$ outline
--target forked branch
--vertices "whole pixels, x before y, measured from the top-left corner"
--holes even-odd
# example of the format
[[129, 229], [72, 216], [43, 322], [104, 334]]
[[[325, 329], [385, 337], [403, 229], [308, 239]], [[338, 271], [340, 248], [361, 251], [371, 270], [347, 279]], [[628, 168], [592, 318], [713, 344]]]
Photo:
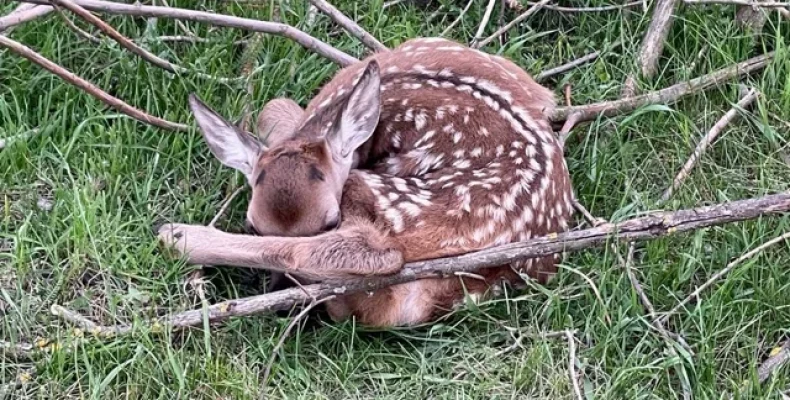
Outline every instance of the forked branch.
[[592, 120], [600, 116], [611, 117], [630, 112], [640, 107], [653, 104], [668, 104], [676, 102], [684, 96], [710, 89], [724, 82], [746, 75], [763, 68], [775, 57], [775, 52], [770, 52], [696, 78], [670, 86], [666, 88], [632, 97], [580, 106], [558, 107], [551, 117], [552, 121], [557, 122], [565, 121], [571, 114], [579, 114], [578, 121], [580, 122]]
[[[342, 284], [315, 284], [242, 299], [231, 300], [212, 305], [208, 309], [192, 310], [149, 321], [150, 326], [186, 327], [201, 324], [206, 312], [210, 321], [218, 321], [235, 316], [244, 316], [288, 309], [330, 296], [377, 289], [420, 279], [452, 276], [458, 272], [470, 272], [485, 268], [509, 264], [516, 260], [546, 256], [567, 251], [574, 251], [601, 245], [615, 238], [630, 241], [641, 241], [726, 223], [757, 218], [765, 215], [790, 212], [790, 192], [769, 196], [674, 212], [660, 212], [614, 224], [608, 223], [593, 228], [537, 238], [528, 241], [510, 244], [453, 257], [407, 263], [400, 272], [391, 276], [363, 279]], [[100, 327], [92, 325], [90, 330], [98, 335], [109, 335], [128, 334], [134, 328], [130, 325]], [[62, 310], [60, 306], [53, 306], [53, 311]], [[75, 320], [72, 312], [67, 319]]]
[[[151, 6], [136, 4], [128, 4], [99, 0], [71, 0], [76, 4], [90, 11], [112, 14], [164, 18], [202, 22], [217, 26], [229, 27], [277, 35], [291, 39], [306, 48], [342, 66], [346, 66], [355, 63], [358, 59], [327, 44], [292, 26], [281, 23], [269, 22], [213, 13], [172, 7]], [[24, 1], [37, 4], [49, 4], [47, 0], [24, 0]]]
[[148, 114], [105, 92], [91, 83], [62, 67], [22, 44], [11, 39], [4, 35], [0, 35], [0, 47], [8, 48], [12, 52], [38, 65], [69, 83], [81, 89], [106, 104], [133, 118], [145, 123], [165, 129], [172, 130], [184, 131], [188, 129], [186, 125], [165, 120]]

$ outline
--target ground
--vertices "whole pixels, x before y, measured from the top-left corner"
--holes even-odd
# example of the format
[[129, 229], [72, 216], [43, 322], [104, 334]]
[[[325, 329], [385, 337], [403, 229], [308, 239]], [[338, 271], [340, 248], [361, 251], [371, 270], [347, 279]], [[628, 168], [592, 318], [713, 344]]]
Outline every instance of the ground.
[[[212, 327], [162, 334], [143, 329], [127, 337], [96, 338], [49, 314], [51, 304], [61, 304], [105, 324], [139, 321], [147, 317], [201, 306], [184, 279], [193, 267], [164, 256], [150, 228], [158, 220], [208, 224], [225, 198], [245, 182], [241, 176], [213, 160], [195, 128], [185, 133], [169, 132], [135, 122], [26, 61], [0, 49], [0, 138], [36, 130], [34, 136], [0, 149], [2, 212], [0, 228], [0, 339], [11, 342], [46, 340], [51, 345], [27, 360], [0, 351], [0, 398], [254, 399], [265, 393], [270, 398], [523, 398], [572, 399], [573, 393], [568, 371], [568, 344], [564, 338], [541, 338], [541, 333], [575, 328], [585, 398], [678, 398], [686, 381], [697, 399], [720, 398], [741, 391], [747, 398], [776, 398], [790, 387], [787, 368], [762, 385], [757, 385], [756, 368], [790, 332], [790, 249], [785, 243], [769, 248], [746, 262], [670, 319], [667, 328], [685, 337], [694, 354], [675, 344], [674, 355], [651, 324], [611, 247], [568, 253], [555, 280], [475, 306], [469, 306], [430, 326], [373, 332], [349, 322], [337, 324], [316, 317], [293, 332], [279, 352], [269, 381], [262, 382], [263, 371], [290, 319], [267, 315], [234, 319]], [[687, 6], [680, 8], [655, 78], [638, 82], [642, 91], [660, 88], [775, 49], [780, 53], [768, 67], [743, 81], [762, 92], [756, 106], [729, 125], [665, 209], [679, 209], [785, 191], [790, 181], [790, 57], [786, 57], [790, 25], [772, 12], [761, 37], [755, 40], [735, 24], [733, 6]], [[656, 201], [703, 134], [739, 99], [738, 85], [729, 83], [676, 104], [646, 107], [624, 117], [602, 119], [575, 128], [565, 153], [578, 197], [596, 216], [619, 221], [658, 208]], [[598, 49], [609, 49], [604, 57], [544, 83], [561, 97], [563, 85], [571, 84], [575, 105], [618, 98], [624, 77], [635, 70], [634, 58], [649, 18], [640, 8], [574, 14], [543, 10], [484, 50], [511, 58], [533, 75]], [[57, 14], [17, 28], [9, 35], [150, 114], [191, 124], [186, 95], [194, 91], [229, 119], [239, 119], [246, 98], [244, 82], [221, 84], [189, 74], [173, 76], [140, 60], [107, 39], [96, 45], [73, 33]], [[638, 247], [635, 268], [658, 312], [667, 311], [735, 257], [788, 230], [789, 218], [779, 216], [712, 228], [652, 241]], [[275, 96], [289, 96], [304, 105], [338, 67], [284, 38], [265, 36], [252, 79], [254, 109]], [[378, 1], [339, 3], [341, 8], [390, 47], [416, 36], [439, 36], [467, 2], [447, 2], [439, 12], [401, 5], [382, 11]], [[196, 23], [185, 24], [208, 43], [176, 44], [149, 40], [146, 45], [154, 53], [194, 70], [228, 78], [239, 74], [243, 32]], [[362, 46], [320, 15], [312, 27], [306, 26], [304, 2], [282, 2], [279, 17], [356, 56], [365, 54]], [[208, 302], [260, 293], [265, 282], [251, 271], [220, 268], [209, 270]], [[108, 21], [131, 38], [184, 34], [173, 21], [111, 16]], [[255, 4], [177, 0], [172, 5], [271, 20], [272, 1]], [[475, 33], [487, 2], [477, 2], [448, 36], [467, 43]], [[217, 225], [225, 230], [240, 230], [249, 191], [243, 191]], [[527, 337], [505, 353], [518, 336], [504, 327], [516, 327]], [[486, 33], [496, 30], [498, 5]], [[563, 5], [605, 5], [605, 0]], [[5, 2], [0, 8], [4, 15], [16, 5]]]

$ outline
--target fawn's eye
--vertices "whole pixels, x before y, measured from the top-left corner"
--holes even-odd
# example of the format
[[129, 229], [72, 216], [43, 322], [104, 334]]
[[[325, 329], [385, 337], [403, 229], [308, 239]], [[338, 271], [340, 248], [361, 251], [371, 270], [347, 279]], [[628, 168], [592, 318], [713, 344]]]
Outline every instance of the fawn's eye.
[[340, 218], [336, 217], [325, 224], [322, 228], [322, 232], [327, 232], [335, 229], [339, 227], [340, 223]]

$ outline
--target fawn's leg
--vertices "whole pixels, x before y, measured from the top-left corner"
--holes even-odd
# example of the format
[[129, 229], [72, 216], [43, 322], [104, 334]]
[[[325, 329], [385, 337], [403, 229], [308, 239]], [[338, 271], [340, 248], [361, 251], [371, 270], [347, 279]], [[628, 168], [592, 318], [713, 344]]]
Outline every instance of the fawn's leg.
[[402, 254], [383, 233], [370, 223], [362, 222], [344, 221], [344, 227], [318, 236], [310, 237], [263, 237], [226, 233], [213, 228], [198, 225], [166, 224], [159, 229], [158, 236], [161, 241], [186, 257], [189, 263], [232, 266], [267, 269], [279, 272], [288, 272], [296, 276], [319, 280], [328, 280], [355, 277], [392, 274], [400, 270], [403, 264]]

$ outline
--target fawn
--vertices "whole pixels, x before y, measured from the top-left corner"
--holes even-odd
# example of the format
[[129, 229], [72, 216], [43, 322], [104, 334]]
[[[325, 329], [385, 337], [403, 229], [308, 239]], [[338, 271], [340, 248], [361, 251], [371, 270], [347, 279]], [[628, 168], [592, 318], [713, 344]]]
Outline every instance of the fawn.
[[[563, 151], [547, 120], [555, 104], [553, 95], [512, 62], [444, 39], [411, 39], [392, 51], [379, 53], [341, 70], [303, 110], [291, 100], [275, 99], [266, 104], [258, 117], [259, 131], [269, 131], [266, 145], [237, 128], [190, 94], [189, 103], [211, 152], [225, 165], [244, 173], [252, 190], [246, 224], [256, 235], [231, 234], [199, 225], [170, 224], [159, 228], [159, 239], [187, 257], [190, 263], [262, 268], [316, 281], [338, 280], [396, 273], [405, 262], [450, 256], [566, 230], [572, 211], [572, 191]], [[467, 293], [477, 300], [503, 282], [518, 285], [522, 272], [542, 282], [556, 273], [556, 257], [545, 257], [479, 271], [479, 276], [420, 280], [367, 293], [347, 294], [325, 303], [331, 319], [338, 320], [353, 317], [363, 324], [373, 326], [415, 325], [431, 321], [461, 303]]]

